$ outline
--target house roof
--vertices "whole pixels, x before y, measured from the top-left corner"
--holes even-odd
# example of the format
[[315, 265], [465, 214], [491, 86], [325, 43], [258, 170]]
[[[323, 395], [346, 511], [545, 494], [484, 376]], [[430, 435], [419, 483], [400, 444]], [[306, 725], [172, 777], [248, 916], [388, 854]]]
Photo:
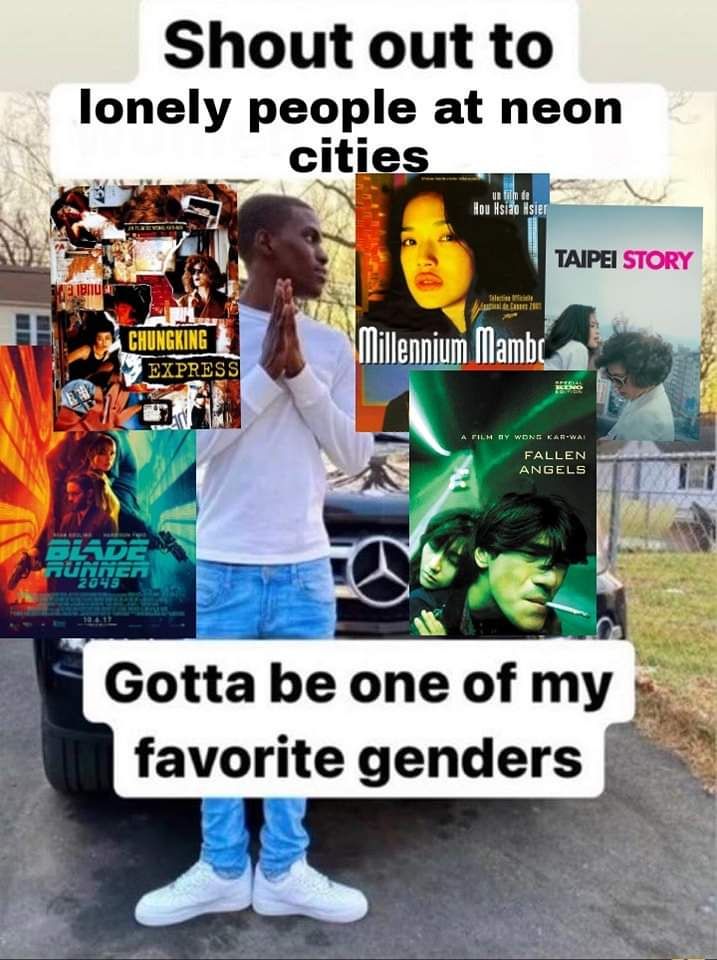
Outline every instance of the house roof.
[[0, 264], [0, 304], [23, 304], [41, 306], [49, 310], [50, 304], [50, 276], [49, 269], [45, 267], [30, 267], [4, 264]]

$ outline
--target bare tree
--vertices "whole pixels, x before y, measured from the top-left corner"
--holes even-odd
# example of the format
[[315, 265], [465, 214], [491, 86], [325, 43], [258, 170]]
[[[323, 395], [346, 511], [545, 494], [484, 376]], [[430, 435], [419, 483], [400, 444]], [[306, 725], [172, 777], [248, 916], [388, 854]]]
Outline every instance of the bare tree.
[[[637, 181], [627, 179], [609, 180], [584, 180], [559, 178], [551, 181], [551, 201], [556, 203], [629, 204], [660, 204], [669, 199], [671, 183], [670, 179]], [[669, 122], [682, 125], [690, 122], [687, 110], [692, 94], [685, 92], [669, 94]]]
[[315, 209], [321, 224], [325, 245], [329, 258], [328, 281], [319, 299], [302, 305], [305, 312], [313, 318], [343, 331], [353, 338], [355, 318], [354, 256], [355, 244], [355, 203], [352, 179], [336, 180], [315, 179], [311, 180], [284, 180], [272, 182], [252, 181], [232, 181], [238, 192], [239, 205], [251, 196], [259, 192], [274, 192], [298, 197], [308, 203]]
[[701, 357], [700, 361], [701, 405], [701, 412], [717, 412], [717, 264], [714, 254], [705, 258], [703, 269]]
[[0, 262], [30, 266], [47, 265], [49, 257], [49, 230], [48, 203], [53, 182], [49, 166], [48, 132], [49, 128], [47, 95], [38, 93], [24, 93], [12, 96], [7, 103], [0, 119]]

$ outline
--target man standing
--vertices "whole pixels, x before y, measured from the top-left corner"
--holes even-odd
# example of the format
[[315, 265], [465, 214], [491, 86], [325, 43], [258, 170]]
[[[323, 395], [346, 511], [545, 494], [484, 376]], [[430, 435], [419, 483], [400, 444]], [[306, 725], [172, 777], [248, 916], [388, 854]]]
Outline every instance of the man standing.
[[[198, 523], [197, 619], [200, 638], [312, 639], [333, 637], [336, 615], [328, 536], [322, 520], [326, 475], [321, 449], [344, 471], [355, 474], [365, 467], [372, 450], [372, 436], [354, 431], [354, 356], [347, 337], [298, 313], [293, 298], [319, 297], [327, 278], [327, 257], [316, 212], [304, 201], [281, 195], [256, 195], [239, 210], [239, 249], [249, 277], [241, 298], [242, 430], [210, 431], [197, 437], [198, 464], [204, 471]], [[171, 885], [146, 895], [136, 907], [136, 919], [147, 926], [175, 923], [200, 914], [252, 907], [263, 915], [302, 914], [327, 921], [344, 922], [360, 919], [369, 907], [362, 892], [330, 881], [305, 863], [309, 837], [302, 823], [307, 803], [302, 799], [265, 799], [259, 863], [254, 874], [249, 858], [243, 799], [205, 799], [202, 804], [202, 858]]]

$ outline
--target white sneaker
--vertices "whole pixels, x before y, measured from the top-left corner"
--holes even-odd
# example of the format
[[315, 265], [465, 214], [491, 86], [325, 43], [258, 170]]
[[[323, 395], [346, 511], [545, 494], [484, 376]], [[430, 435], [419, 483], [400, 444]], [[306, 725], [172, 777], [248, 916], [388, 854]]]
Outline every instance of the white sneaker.
[[135, 908], [135, 918], [138, 923], [147, 926], [162, 926], [182, 922], [202, 914], [246, 909], [252, 903], [252, 867], [250, 862], [243, 874], [234, 879], [225, 879], [219, 876], [207, 862], [200, 860], [173, 882], [166, 886], [150, 892], [142, 897]]
[[361, 919], [368, 911], [368, 901], [361, 891], [342, 884], [333, 882], [313, 868], [303, 858], [293, 863], [288, 873], [276, 881], [267, 880], [258, 864], [255, 873], [252, 906], [257, 913], [264, 915], [287, 915], [298, 914], [329, 922], [345, 923]]

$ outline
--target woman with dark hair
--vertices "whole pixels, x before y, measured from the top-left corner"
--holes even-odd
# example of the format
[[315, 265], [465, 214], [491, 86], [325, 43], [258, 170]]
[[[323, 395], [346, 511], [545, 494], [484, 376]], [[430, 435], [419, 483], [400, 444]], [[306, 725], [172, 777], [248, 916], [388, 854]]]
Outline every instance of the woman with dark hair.
[[472, 558], [473, 552], [473, 541], [478, 514], [470, 511], [446, 510], [434, 515], [428, 523], [410, 563], [410, 597], [411, 621], [426, 606], [435, 607], [445, 603], [450, 589], [466, 587], [476, 576], [476, 568]]
[[113, 437], [108, 434], [98, 433], [89, 440], [85, 449], [85, 460], [81, 472], [86, 473], [97, 481], [99, 494], [98, 505], [101, 510], [109, 516], [115, 530], [119, 529], [120, 502], [113, 490], [108, 475], [115, 462], [117, 455], [117, 444]]
[[631, 440], [673, 441], [675, 437], [674, 420], [670, 401], [663, 385], [672, 368], [673, 358], [671, 345], [658, 336], [636, 331], [623, 331], [612, 335], [604, 344], [597, 360], [597, 365], [605, 379], [609, 380], [619, 396], [626, 401], [616, 421], [607, 434], [608, 439]]
[[102, 389], [106, 389], [113, 375], [119, 372], [119, 361], [118, 352], [112, 349], [115, 339], [115, 325], [104, 314], [99, 312], [89, 312], [85, 315], [88, 342], [70, 351], [67, 355], [68, 372], [70, 380], [79, 379], [89, 380]]
[[544, 366], [545, 370], [588, 370], [591, 357], [600, 345], [599, 324], [596, 317], [595, 307], [579, 304], [572, 304], [566, 307], [550, 328], [545, 339]]
[[224, 285], [225, 279], [216, 261], [206, 254], [192, 254], [187, 259], [182, 279], [185, 293], [177, 299], [180, 306], [192, 308], [193, 319], [219, 319], [225, 317], [228, 298], [219, 288]]
[[417, 176], [393, 194], [390, 210], [387, 243], [392, 271], [384, 300], [372, 305], [361, 324], [391, 330], [406, 338], [430, 336], [434, 333], [447, 337], [468, 339], [469, 356], [473, 356], [472, 331], [478, 326], [493, 327], [496, 340], [522, 334], [521, 323], [514, 315], [490, 308], [490, 295], [532, 293], [537, 284], [537, 276], [515, 222], [501, 216], [474, 214], [475, 203], [490, 203], [490, 184], [477, 178], [445, 179]]

